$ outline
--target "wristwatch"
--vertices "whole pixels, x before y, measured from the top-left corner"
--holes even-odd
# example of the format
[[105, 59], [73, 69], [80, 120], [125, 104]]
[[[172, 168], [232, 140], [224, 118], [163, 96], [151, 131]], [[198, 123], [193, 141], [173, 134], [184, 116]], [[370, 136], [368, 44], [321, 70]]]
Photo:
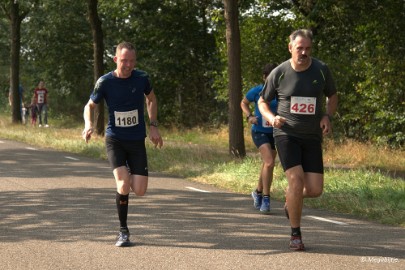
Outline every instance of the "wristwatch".
[[157, 127], [158, 127], [158, 122], [156, 121], [151, 121], [150, 124], [150, 126]]
[[324, 116], [327, 116], [330, 122], [331, 120], [332, 122], [332, 117], [328, 114], [326, 114], [328, 113], [324, 114]]

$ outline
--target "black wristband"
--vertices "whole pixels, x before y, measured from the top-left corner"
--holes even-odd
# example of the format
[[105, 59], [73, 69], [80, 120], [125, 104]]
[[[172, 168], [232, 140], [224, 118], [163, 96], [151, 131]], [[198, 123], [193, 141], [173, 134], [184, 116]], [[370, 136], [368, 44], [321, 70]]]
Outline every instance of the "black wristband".
[[158, 127], [158, 122], [156, 121], [151, 121], [150, 124], [150, 126], [157, 127]]

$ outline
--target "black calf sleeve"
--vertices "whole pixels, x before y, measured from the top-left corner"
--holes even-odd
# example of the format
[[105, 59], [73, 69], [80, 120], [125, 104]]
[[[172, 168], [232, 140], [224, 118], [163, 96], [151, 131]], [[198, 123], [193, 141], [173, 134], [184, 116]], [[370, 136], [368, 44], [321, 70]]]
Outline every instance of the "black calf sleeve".
[[116, 200], [117, 210], [121, 228], [127, 228], [127, 224], [128, 206], [129, 194], [125, 195], [122, 195], [117, 192], [116, 196]]

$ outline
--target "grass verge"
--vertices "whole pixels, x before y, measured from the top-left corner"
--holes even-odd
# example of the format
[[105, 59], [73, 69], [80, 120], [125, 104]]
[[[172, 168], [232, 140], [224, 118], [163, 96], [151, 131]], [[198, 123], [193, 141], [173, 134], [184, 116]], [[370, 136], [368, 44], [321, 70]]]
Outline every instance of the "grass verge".
[[[321, 208], [352, 215], [386, 224], [405, 227], [405, 181], [403, 176], [405, 165], [405, 156], [403, 150], [394, 150], [347, 141], [339, 143], [331, 141], [325, 141], [324, 159], [326, 164], [324, 193], [320, 198], [304, 200], [307, 207]], [[245, 134], [246, 145], [248, 156], [243, 159], [234, 159], [228, 155], [227, 130], [224, 128], [213, 131], [200, 129], [184, 130], [162, 130], [165, 146], [161, 149], [154, 149], [151, 143], [147, 143], [148, 158], [150, 171], [158, 172], [175, 176], [183, 177], [193, 181], [203, 182], [243, 194], [248, 194], [255, 188], [261, 161], [259, 155], [251, 142], [249, 133]], [[51, 128], [42, 128], [10, 124], [4, 116], [0, 116], [0, 138], [25, 142], [33, 145], [55, 149], [94, 158], [105, 159], [104, 138], [95, 136], [88, 145], [84, 143], [81, 137], [82, 125], [78, 124], [65, 128], [63, 122], [57, 123], [51, 123]], [[273, 199], [283, 201], [287, 181], [278, 162], [275, 169], [271, 195]]]

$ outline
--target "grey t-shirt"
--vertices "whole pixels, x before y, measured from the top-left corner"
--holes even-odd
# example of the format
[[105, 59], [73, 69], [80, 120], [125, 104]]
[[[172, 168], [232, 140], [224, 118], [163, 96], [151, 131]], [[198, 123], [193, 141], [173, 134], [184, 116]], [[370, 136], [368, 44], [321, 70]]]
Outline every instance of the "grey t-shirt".
[[315, 138], [322, 139], [322, 131], [320, 127], [320, 121], [324, 113], [325, 97], [329, 97], [336, 93], [336, 89], [335, 84], [329, 69], [326, 64], [317, 59], [313, 58], [311, 65], [307, 70], [300, 72], [295, 71], [291, 65], [290, 60], [285, 61], [273, 70], [267, 78], [261, 94], [264, 100], [269, 101], [277, 97], [278, 103], [277, 113], [288, 121], [280, 128], [274, 128], [274, 136], [289, 135], [301, 138]]

